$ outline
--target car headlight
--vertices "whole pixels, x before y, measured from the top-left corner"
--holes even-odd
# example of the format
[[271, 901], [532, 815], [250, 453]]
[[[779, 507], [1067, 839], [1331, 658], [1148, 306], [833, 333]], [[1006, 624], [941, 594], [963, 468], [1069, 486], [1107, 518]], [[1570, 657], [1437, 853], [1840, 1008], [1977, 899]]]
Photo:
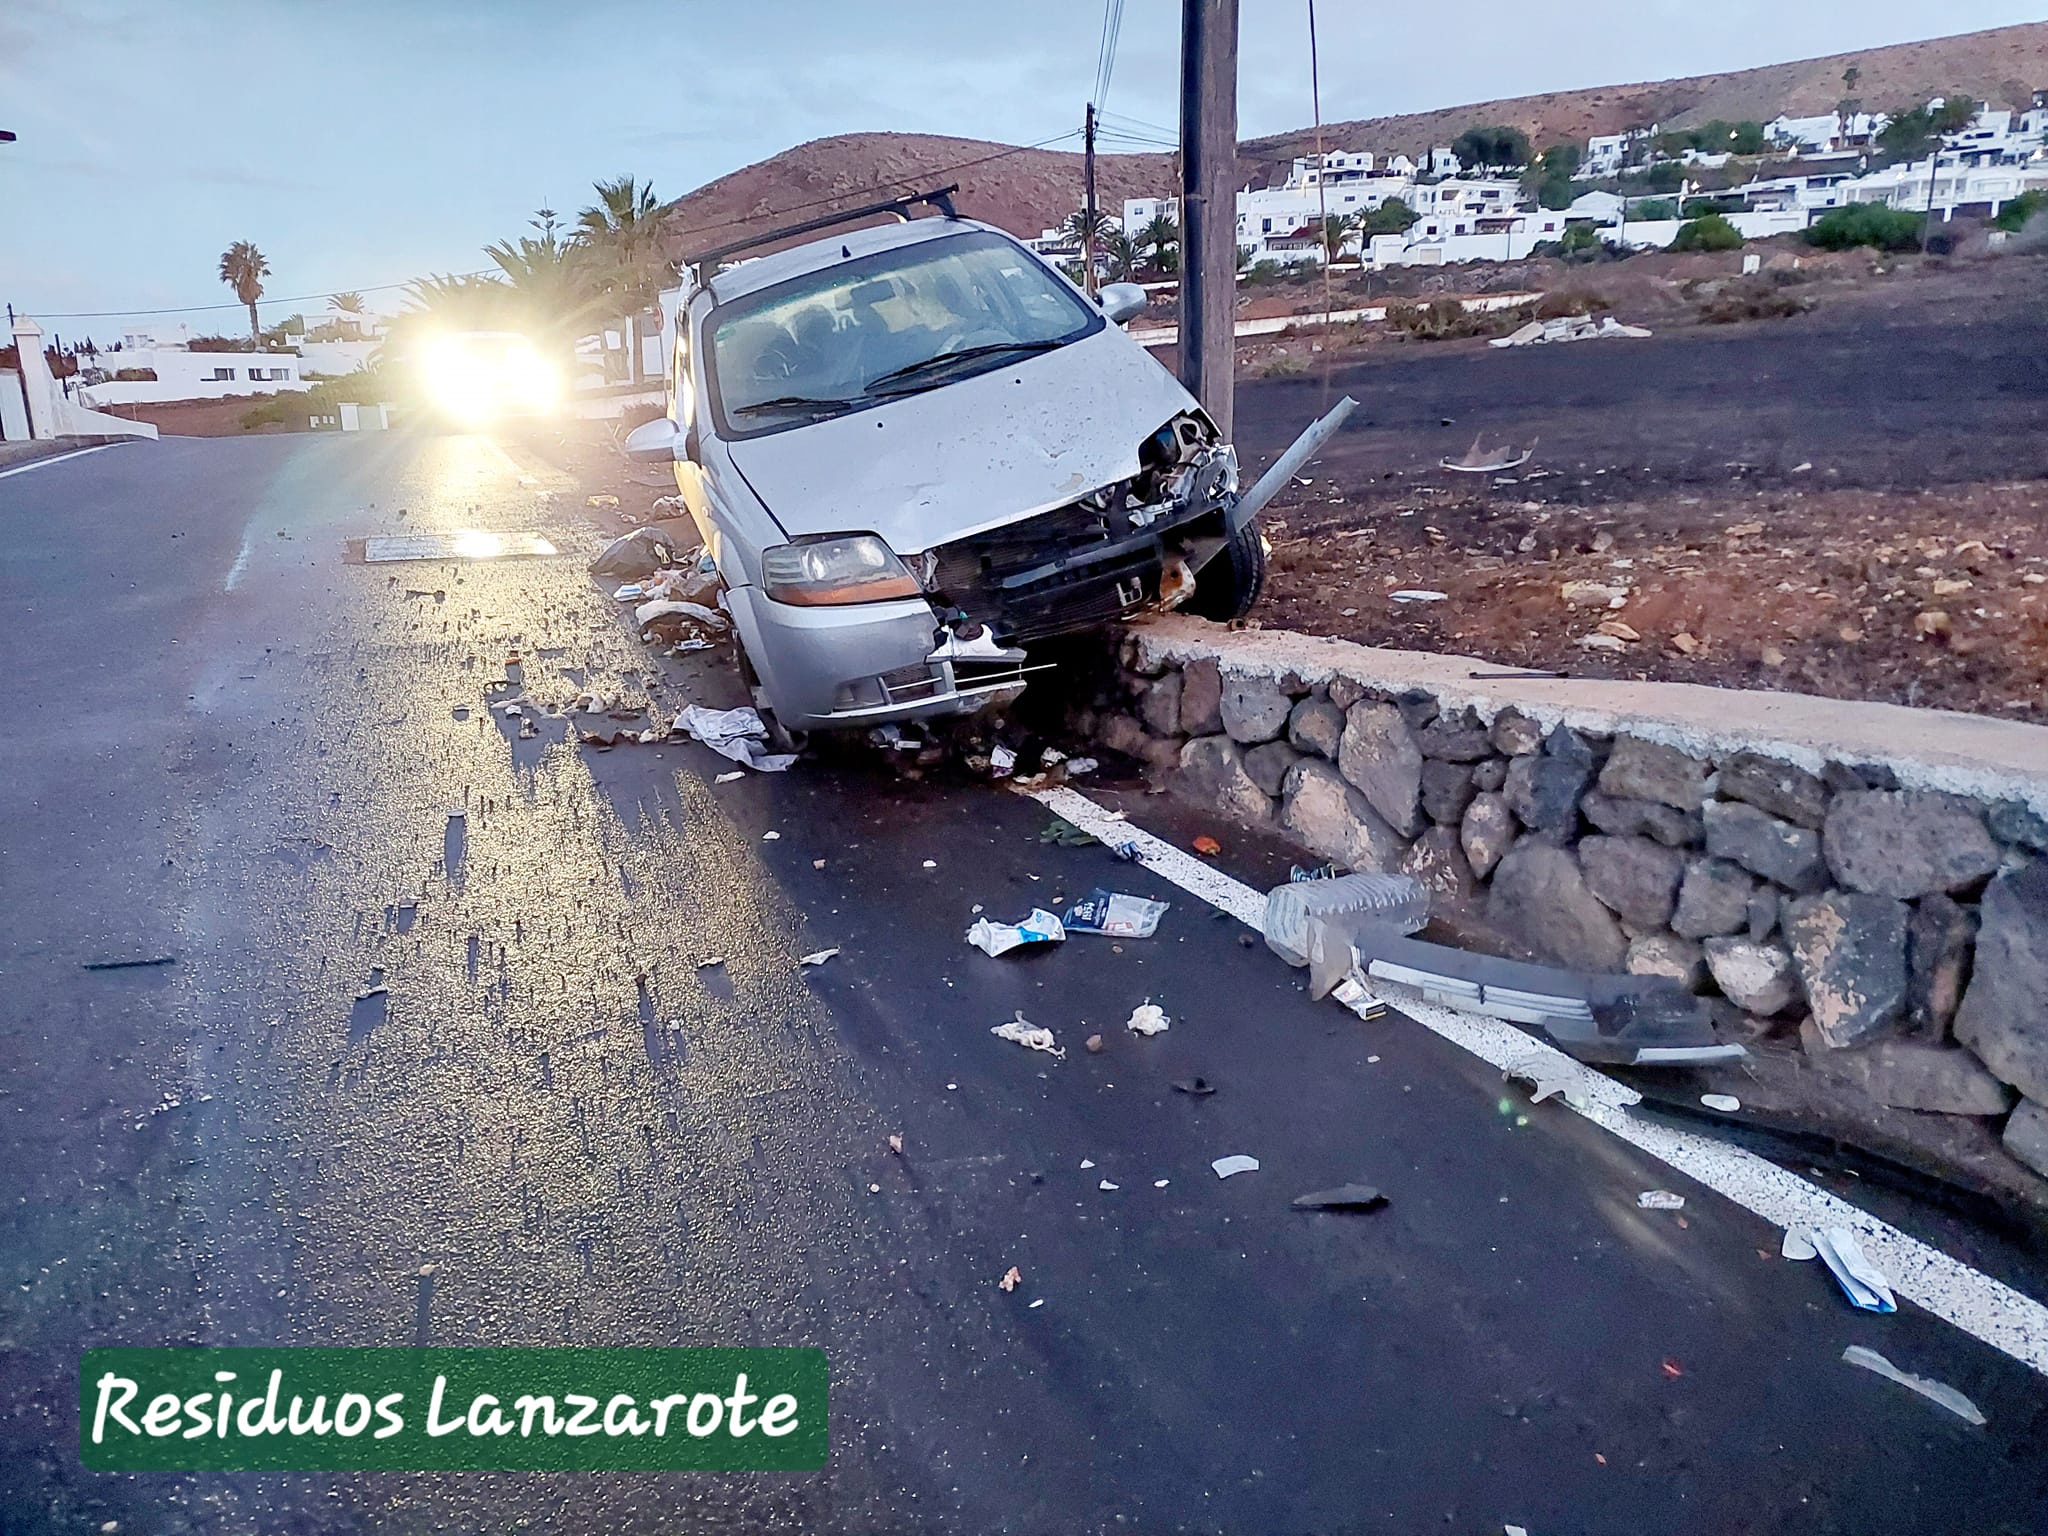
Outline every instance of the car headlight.
[[762, 584], [766, 595], [777, 602], [802, 605], [850, 604], [916, 597], [922, 593], [911, 573], [879, 537], [867, 533], [829, 536], [771, 547], [762, 554]]

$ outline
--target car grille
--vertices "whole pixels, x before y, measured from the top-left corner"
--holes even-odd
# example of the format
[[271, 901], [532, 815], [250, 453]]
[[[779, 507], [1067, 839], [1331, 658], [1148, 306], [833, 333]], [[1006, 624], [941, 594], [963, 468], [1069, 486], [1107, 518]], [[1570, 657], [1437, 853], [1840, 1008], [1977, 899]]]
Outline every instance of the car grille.
[[[990, 625], [1002, 643], [1023, 643], [1102, 625], [1157, 600], [1162, 556], [1154, 539], [1110, 553], [1119, 538], [1111, 531], [1111, 515], [1086, 504], [1056, 510], [939, 547], [928, 588], [936, 599]], [[1045, 570], [1057, 560], [1062, 568]]]

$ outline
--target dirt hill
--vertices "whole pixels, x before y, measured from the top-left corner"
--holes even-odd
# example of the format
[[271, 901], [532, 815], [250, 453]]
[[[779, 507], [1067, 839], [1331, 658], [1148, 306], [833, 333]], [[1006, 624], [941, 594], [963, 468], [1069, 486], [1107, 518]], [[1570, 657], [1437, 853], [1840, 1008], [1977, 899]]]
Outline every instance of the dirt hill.
[[[2024, 106], [2035, 88], [2048, 87], [2048, 23], [2035, 23], [1729, 73], [1522, 97], [1325, 126], [1328, 147], [1414, 154], [1450, 141], [1468, 127], [1504, 125], [1522, 129], [1538, 146], [1649, 125], [1683, 127], [1718, 118], [1733, 121], [1824, 113], [1852, 94], [1870, 109], [1896, 109], [1950, 91], [1966, 91], [1997, 105]], [[1018, 148], [973, 139], [890, 133], [859, 133], [814, 140], [715, 180], [680, 199], [669, 213], [671, 249], [679, 256], [811, 215], [944, 182], [959, 181], [961, 212], [1028, 235], [1053, 225], [1079, 205], [1082, 194], [1081, 157], [1072, 151]], [[1097, 162], [1101, 204], [1114, 212], [1125, 198], [1174, 191], [1173, 157], [1166, 155], [1106, 155]], [[1243, 182], [1266, 181], [1314, 143], [1309, 129], [1244, 142], [1239, 152]], [[1861, 73], [1853, 93], [1844, 87], [1843, 72], [1853, 64]]]

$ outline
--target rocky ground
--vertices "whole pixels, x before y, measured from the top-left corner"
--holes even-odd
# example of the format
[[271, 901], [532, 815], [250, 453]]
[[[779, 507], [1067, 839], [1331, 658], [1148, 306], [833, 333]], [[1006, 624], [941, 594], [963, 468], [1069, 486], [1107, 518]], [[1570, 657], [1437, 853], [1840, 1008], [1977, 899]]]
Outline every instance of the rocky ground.
[[[2037, 426], [2048, 383], [2036, 293], [2048, 259], [2027, 257], [1926, 270], [1906, 284], [1850, 290], [1811, 313], [1782, 320], [1683, 328], [1651, 338], [1499, 352], [1476, 342], [1392, 348], [1329, 361], [1322, 374], [1249, 384], [1240, 391], [1240, 435], [1250, 462], [1340, 392], [1360, 398], [1359, 419], [1268, 517], [1272, 571], [1259, 622], [1394, 647], [1455, 652], [1575, 675], [1683, 680], [2044, 718], [2043, 668], [2048, 665], [2048, 455]], [[1463, 455], [1476, 439], [1535, 449], [1527, 465], [1496, 475], [1454, 474], [1436, 460]], [[1442, 592], [1440, 601], [1390, 601], [1392, 591]]]

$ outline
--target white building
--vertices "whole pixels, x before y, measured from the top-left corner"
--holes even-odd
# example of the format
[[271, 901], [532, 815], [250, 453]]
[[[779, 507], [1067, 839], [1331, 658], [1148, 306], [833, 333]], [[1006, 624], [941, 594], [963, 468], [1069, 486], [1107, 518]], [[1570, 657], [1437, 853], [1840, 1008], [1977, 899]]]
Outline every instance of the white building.
[[[128, 347], [125, 336], [121, 350], [100, 353], [95, 367], [80, 372], [79, 401], [88, 407], [194, 399], [215, 399], [306, 388], [299, 355], [287, 352], [207, 352], [171, 346]], [[125, 379], [119, 374], [144, 371], [154, 377]]]
[[1589, 139], [1587, 149], [1575, 174], [1579, 178], [1592, 178], [1616, 175], [1623, 167], [1628, 147], [1635, 135], [1626, 133], [1593, 136]]

